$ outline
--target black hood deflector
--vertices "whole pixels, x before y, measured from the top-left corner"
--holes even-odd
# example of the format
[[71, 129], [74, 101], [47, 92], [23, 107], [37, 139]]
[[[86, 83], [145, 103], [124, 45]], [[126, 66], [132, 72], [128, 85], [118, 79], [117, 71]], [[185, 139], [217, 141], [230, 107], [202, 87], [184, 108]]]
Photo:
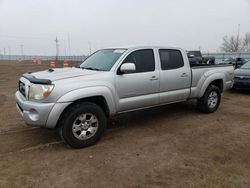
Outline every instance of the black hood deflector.
[[52, 81], [48, 79], [39, 79], [32, 75], [28, 73], [24, 73], [26, 74], [23, 74], [23, 77], [27, 79], [32, 83], [37, 84], [41, 84], [48, 85], [52, 84]]

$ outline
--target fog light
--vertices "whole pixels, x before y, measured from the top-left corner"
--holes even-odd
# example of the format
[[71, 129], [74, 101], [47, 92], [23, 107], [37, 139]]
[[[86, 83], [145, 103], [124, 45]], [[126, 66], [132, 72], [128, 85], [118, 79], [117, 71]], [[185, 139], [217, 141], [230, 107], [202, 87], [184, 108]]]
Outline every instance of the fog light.
[[33, 121], [38, 121], [39, 117], [39, 116], [38, 112], [34, 109], [30, 109], [32, 110], [29, 110], [29, 118]]

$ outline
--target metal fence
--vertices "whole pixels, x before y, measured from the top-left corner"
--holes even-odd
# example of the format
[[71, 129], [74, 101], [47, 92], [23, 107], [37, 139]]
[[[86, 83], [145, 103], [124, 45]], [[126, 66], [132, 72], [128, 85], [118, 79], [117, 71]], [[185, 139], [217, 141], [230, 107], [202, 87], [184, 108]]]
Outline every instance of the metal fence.
[[203, 53], [202, 55], [204, 56], [215, 57], [216, 60], [224, 60], [228, 58], [239, 58], [237, 57], [243, 58], [249, 60], [250, 60], [250, 52], [226, 52], [222, 53]]
[[[203, 53], [203, 56], [211, 56], [215, 57], [216, 60], [223, 60], [229, 58], [234, 58], [241, 57], [246, 59], [250, 59], [250, 52], [226, 52], [224, 53]], [[0, 60], [20, 60], [18, 61], [25, 60], [32, 60], [36, 59], [45, 60], [54, 60], [57, 58], [54, 56], [47, 56], [29, 55], [0, 55]], [[77, 61], [81, 61], [85, 60], [87, 56], [58, 56], [57, 60], [62, 60]]]
[[[55, 60], [56, 58], [56, 56], [46, 56], [30, 55], [0, 55], [0, 60], [16, 60], [20, 61], [25, 60], [34, 60], [36, 59], [48, 61], [51, 60]], [[61, 61], [65, 60], [74, 61], [81, 61], [85, 60], [87, 56], [59, 56], [58, 55], [57, 60]]]

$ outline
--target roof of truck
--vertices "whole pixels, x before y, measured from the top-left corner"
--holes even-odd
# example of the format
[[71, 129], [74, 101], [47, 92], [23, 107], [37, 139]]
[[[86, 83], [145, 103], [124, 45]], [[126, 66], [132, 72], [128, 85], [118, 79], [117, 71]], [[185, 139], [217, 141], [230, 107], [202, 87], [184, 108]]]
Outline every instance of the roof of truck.
[[159, 48], [170, 49], [174, 49], [183, 50], [182, 48], [176, 47], [165, 46], [149, 45], [127, 45], [125, 46], [116, 46], [106, 48], [108, 49], [118, 49], [116, 48], [123, 49], [134, 49], [149, 48]]

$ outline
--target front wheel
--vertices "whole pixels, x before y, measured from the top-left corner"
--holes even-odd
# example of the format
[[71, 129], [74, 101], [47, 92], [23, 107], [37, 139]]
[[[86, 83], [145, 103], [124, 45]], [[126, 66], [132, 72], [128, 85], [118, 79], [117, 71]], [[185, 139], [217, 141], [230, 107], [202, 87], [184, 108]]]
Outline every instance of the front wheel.
[[215, 112], [218, 108], [220, 104], [221, 98], [221, 94], [220, 90], [217, 86], [213, 85], [209, 85], [203, 96], [199, 99], [198, 100], [198, 109], [202, 112], [206, 113], [210, 113]]
[[73, 105], [68, 108], [63, 114], [60, 120], [59, 125], [59, 133], [63, 141], [67, 144], [74, 148], [81, 148], [89, 146], [95, 144], [100, 139], [104, 132], [106, 128], [107, 123], [107, 119], [103, 110], [97, 105], [93, 103], [86, 102], [82, 102]]

